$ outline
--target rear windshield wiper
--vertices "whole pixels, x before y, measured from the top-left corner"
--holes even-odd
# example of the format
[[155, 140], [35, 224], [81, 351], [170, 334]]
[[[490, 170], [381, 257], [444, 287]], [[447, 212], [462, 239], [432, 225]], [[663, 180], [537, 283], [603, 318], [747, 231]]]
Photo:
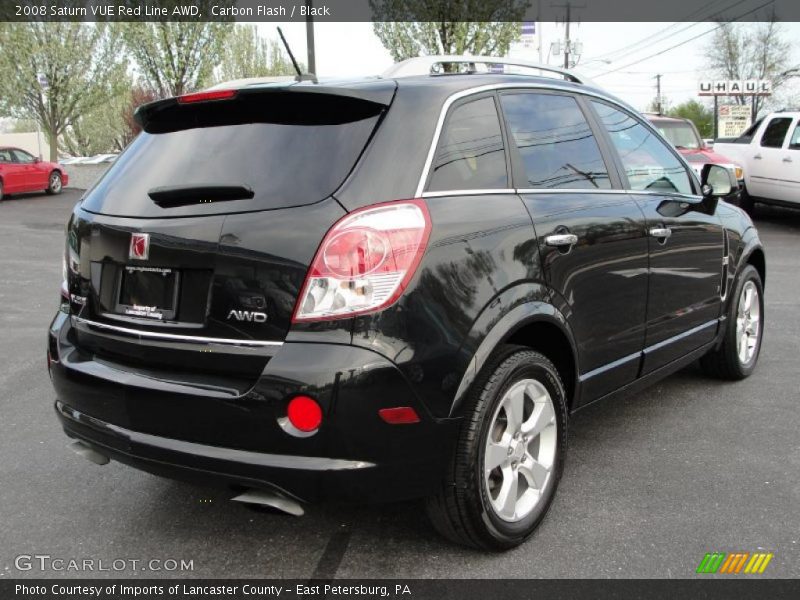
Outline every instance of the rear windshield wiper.
[[148, 194], [155, 204], [162, 208], [167, 208], [224, 201], [245, 200], [254, 198], [254, 192], [250, 187], [241, 185], [197, 184], [183, 185], [157, 187], [149, 190]]

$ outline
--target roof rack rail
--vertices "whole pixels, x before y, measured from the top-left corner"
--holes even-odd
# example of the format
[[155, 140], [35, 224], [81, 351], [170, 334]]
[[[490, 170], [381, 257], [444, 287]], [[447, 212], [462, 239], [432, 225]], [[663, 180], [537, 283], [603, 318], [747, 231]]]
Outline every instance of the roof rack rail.
[[[392, 78], [438, 74], [443, 74], [434, 70], [435, 66], [445, 64], [468, 64], [470, 73], [489, 72], [489, 65], [503, 65], [529, 68], [558, 74], [563, 76], [565, 80], [581, 84], [591, 83], [589, 79], [580, 77], [573, 72], [566, 69], [519, 59], [501, 57], [481, 56], [447, 55], [433, 55], [411, 58], [397, 63], [382, 73], [381, 78]], [[476, 65], [486, 65], [486, 71], [479, 71]]]

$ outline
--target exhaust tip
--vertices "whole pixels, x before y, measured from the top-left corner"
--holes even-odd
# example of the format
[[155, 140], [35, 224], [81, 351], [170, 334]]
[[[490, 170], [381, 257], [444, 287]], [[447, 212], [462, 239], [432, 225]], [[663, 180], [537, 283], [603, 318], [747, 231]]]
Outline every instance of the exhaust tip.
[[75, 453], [98, 465], [104, 465], [110, 463], [110, 458], [106, 455], [96, 450], [92, 447], [85, 443], [80, 441], [76, 441], [69, 446]]
[[298, 517], [304, 515], [304, 510], [301, 505], [297, 501], [277, 494], [269, 491], [251, 489], [231, 499], [232, 501], [275, 508], [288, 514]]

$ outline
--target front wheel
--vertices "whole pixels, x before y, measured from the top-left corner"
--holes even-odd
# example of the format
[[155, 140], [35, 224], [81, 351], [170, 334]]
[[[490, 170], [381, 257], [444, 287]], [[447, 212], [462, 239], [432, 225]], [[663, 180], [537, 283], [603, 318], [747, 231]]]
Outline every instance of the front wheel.
[[473, 385], [457, 445], [455, 459], [439, 493], [428, 500], [428, 514], [438, 531], [455, 542], [484, 549], [503, 550], [517, 546], [527, 539], [543, 519], [552, 501], [562, 472], [566, 443], [566, 394], [558, 372], [553, 364], [541, 353], [508, 345], [502, 349], [484, 375]]
[[54, 171], [49, 178], [48, 188], [46, 189], [46, 193], [53, 195], [60, 194], [63, 188], [62, 183], [62, 179], [60, 173]]
[[0, 200], [4, 199], [3, 198], [4, 190], [2, 181], [0, 181]]
[[727, 326], [721, 345], [700, 360], [701, 367], [710, 375], [724, 379], [737, 380], [748, 377], [754, 371], [759, 355], [763, 334], [764, 316], [763, 285], [758, 271], [751, 265], [747, 265], [741, 273], [733, 290], [727, 317]]

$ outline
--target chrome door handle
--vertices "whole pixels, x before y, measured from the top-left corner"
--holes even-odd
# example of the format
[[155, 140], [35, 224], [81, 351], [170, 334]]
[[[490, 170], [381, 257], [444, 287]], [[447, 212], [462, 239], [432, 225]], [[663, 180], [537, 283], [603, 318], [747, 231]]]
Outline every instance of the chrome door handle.
[[786, 157], [781, 160], [786, 163], [790, 163], [793, 162], [791, 157]]
[[578, 239], [577, 235], [573, 234], [553, 234], [545, 237], [545, 241], [548, 246], [562, 247], [567, 246], [571, 246], [577, 243]]
[[666, 239], [670, 237], [672, 233], [671, 229], [667, 228], [652, 228], [648, 231], [650, 236], [662, 239]]
[[759, 160], [763, 159], [761, 158], [763, 157], [759, 154], [758, 154], [754, 156], [754, 159]]

